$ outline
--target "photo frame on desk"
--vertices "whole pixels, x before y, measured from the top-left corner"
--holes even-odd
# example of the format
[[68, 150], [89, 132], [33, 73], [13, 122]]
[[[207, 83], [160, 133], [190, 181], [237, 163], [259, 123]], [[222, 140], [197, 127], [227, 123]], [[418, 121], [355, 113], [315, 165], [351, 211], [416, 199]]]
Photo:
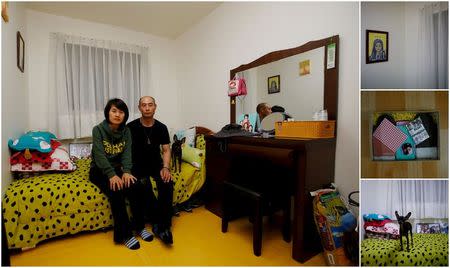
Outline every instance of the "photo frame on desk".
[[70, 143], [69, 146], [69, 154], [71, 158], [78, 159], [83, 159], [90, 158], [92, 149], [92, 143]]
[[22, 73], [24, 73], [25, 57], [25, 42], [19, 30], [17, 33], [17, 66]]

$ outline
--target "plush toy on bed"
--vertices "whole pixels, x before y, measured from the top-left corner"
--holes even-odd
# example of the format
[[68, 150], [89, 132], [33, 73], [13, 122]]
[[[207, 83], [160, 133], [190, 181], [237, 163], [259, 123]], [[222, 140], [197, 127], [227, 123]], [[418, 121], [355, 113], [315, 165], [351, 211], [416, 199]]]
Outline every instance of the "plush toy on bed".
[[174, 168], [175, 172], [181, 172], [182, 151], [182, 145], [185, 143], [186, 137], [183, 137], [183, 138], [179, 140], [175, 134], [173, 137], [173, 142], [171, 150], [171, 157], [172, 165]]
[[395, 214], [400, 227], [400, 245], [402, 252], [403, 250], [402, 237], [404, 236], [406, 237], [407, 247], [407, 251], [409, 251], [409, 247], [408, 232], [410, 233], [411, 239], [411, 247], [413, 247], [413, 240], [412, 229], [412, 225], [408, 222], [407, 221], [410, 217], [411, 216], [411, 212], [410, 212], [405, 216], [399, 216], [398, 212], [396, 211], [395, 210]]

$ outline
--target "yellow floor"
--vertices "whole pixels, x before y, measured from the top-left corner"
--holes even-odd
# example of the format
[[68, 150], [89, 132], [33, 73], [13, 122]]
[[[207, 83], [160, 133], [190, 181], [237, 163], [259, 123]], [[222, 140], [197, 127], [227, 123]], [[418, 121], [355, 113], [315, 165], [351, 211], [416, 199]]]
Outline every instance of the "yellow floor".
[[266, 222], [264, 226], [262, 256], [258, 257], [253, 255], [252, 246], [252, 226], [247, 217], [230, 222], [228, 232], [224, 234], [221, 230], [221, 221], [218, 217], [202, 207], [195, 209], [193, 213], [182, 212], [180, 217], [174, 217], [173, 224], [174, 246], [166, 247], [159, 239], [151, 242], [146, 242], [139, 239], [142, 248], [134, 251], [128, 249], [122, 245], [115, 245], [112, 240], [113, 234], [112, 230], [105, 232], [100, 231], [84, 233], [40, 243], [36, 248], [11, 255], [11, 265], [16, 266], [150, 266], [218, 265], [223, 266], [229, 265], [250, 266], [298, 266], [302, 265], [317, 266], [326, 265], [321, 253], [317, 255], [304, 264], [299, 263], [291, 258], [291, 243], [284, 242], [281, 235], [280, 229]]

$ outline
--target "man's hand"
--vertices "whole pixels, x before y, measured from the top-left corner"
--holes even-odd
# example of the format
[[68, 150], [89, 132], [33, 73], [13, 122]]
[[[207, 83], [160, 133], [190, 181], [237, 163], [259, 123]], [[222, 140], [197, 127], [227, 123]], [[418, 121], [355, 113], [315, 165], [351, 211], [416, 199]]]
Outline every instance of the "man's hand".
[[134, 176], [129, 173], [123, 173], [122, 178], [123, 184], [124, 182], [125, 187], [131, 187], [129, 186], [137, 181], [137, 180]]
[[110, 188], [112, 191], [121, 190], [123, 187], [123, 182], [119, 176], [118, 178], [117, 174], [109, 179], [110, 184]]
[[163, 181], [164, 182], [166, 183], [171, 181], [172, 178], [170, 172], [169, 168], [165, 167], [163, 167], [160, 172], [160, 175]]

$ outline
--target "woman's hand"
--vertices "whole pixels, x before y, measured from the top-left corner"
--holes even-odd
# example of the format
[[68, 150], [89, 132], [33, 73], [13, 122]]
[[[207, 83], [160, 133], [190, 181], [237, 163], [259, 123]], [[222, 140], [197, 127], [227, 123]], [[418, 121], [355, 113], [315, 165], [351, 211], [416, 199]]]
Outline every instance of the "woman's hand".
[[165, 167], [163, 167], [160, 172], [160, 175], [163, 181], [164, 182], [166, 183], [171, 181], [172, 178], [170, 172], [169, 168]]
[[123, 173], [122, 178], [123, 184], [124, 182], [125, 187], [131, 187], [129, 186], [137, 181], [137, 180], [132, 174], [128, 173]]
[[122, 182], [121, 178], [116, 175], [109, 179], [110, 185], [110, 189], [113, 191], [119, 190], [123, 189], [123, 180]]

